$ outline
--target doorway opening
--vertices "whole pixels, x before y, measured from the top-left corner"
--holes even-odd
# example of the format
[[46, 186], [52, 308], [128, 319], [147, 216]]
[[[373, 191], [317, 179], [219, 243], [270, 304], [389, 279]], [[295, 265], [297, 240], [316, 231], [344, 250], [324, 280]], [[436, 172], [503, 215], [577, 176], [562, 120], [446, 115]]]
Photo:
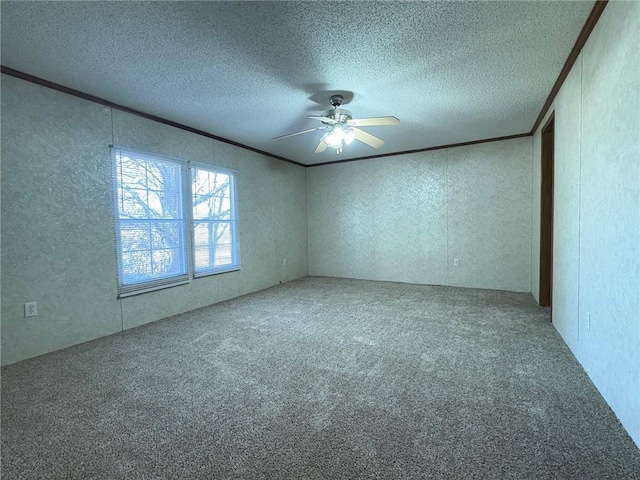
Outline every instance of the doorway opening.
[[541, 207], [540, 230], [540, 272], [539, 295], [539, 305], [550, 308], [552, 313], [553, 265], [553, 228], [554, 180], [554, 122], [555, 112], [553, 112], [542, 129], [541, 144]]

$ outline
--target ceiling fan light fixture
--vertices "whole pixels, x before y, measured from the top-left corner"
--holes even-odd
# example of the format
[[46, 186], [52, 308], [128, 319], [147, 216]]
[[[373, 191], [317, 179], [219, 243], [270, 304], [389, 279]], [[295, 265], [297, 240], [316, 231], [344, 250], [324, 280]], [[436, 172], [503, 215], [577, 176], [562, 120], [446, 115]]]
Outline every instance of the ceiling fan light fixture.
[[340, 125], [334, 125], [329, 132], [325, 133], [322, 138], [322, 141], [332, 148], [338, 149], [342, 147], [342, 142], [345, 136], [344, 131]]
[[340, 108], [343, 99], [342, 95], [334, 95], [329, 99], [333, 108], [320, 115], [308, 115], [307, 118], [322, 122], [322, 126], [275, 137], [274, 140], [281, 139], [321, 130], [326, 130], [314, 152], [321, 153], [330, 147], [336, 150], [336, 154], [340, 154], [344, 146], [350, 145], [355, 139], [374, 148], [379, 148], [385, 143], [381, 139], [362, 130], [357, 127], [371, 126], [398, 125], [400, 122], [398, 118], [392, 116], [359, 118], [354, 119], [350, 111]]
[[354, 140], [356, 135], [354, 130], [350, 127], [349, 127], [345, 129], [344, 130], [344, 137], [343, 139], [346, 145], [350, 145], [353, 141]]
[[327, 146], [336, 149], [336, 153], [341, 153], [343, 146], [343, 141], [345, 145], [350, 145], [355, 138], [355, 131], [350, 127], [346, 126], [343, 124], [334, 124], [329, 131], [325, 133], [321, 139]]

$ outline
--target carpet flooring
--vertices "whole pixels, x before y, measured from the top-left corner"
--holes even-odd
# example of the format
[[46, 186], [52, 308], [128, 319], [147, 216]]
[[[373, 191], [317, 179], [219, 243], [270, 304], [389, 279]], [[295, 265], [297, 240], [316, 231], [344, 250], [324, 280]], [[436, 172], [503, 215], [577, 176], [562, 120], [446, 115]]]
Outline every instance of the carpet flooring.
[[445, 287], [310, 277], [2, 368], [2, 479], [49, 479], [469, 479], [640, 479], [640, 452], [555, 331], [545, 310], [537, 306], [530, 294]]

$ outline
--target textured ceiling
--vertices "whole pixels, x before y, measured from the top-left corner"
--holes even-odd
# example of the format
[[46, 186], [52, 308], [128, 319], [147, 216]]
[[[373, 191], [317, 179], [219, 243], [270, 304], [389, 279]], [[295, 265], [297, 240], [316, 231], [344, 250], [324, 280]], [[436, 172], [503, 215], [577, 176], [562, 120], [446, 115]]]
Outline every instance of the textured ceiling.
[[[531, 129], [594, 3], [590, 2], [323, 2], [1, 2], [2, 65], [144, 112], [164, 118], [301, 163], [309, 164], [417, 149], [524, 133]], [[273, 137], [320, 125], [304, 117], [326, 111], [330, 94], [343, 92], [355, 117], [394, 115], [402, 121], [399, 126], [362, 127], [387, 142], [377, 150], [356, 141], [338, 155], [331, 149], [315, 155], [321, 131], [274, 141]]]

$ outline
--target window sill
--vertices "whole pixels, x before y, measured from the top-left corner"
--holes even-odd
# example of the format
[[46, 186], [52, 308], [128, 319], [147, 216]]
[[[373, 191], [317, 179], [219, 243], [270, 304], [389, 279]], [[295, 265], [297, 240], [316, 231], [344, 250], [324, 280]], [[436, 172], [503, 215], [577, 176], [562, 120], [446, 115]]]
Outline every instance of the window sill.
[[216, 275], [240, 271], [241, 270], [240, 266], [234, 266], [227, 269], [222, 270], [218, 270], [211, 272], [204, 272], [194, 275], [194, 280], [197, 279], [204, 278]]
[[190, 280], [179, 281], [179, 282], [160, 285], [155, 286], [146, 288], [142, 288], [139, 290], [131, 291], [119, 294], [117, 299], [122, 299], [142, 294], [179, 286], [188, 285], [190, 282]]

